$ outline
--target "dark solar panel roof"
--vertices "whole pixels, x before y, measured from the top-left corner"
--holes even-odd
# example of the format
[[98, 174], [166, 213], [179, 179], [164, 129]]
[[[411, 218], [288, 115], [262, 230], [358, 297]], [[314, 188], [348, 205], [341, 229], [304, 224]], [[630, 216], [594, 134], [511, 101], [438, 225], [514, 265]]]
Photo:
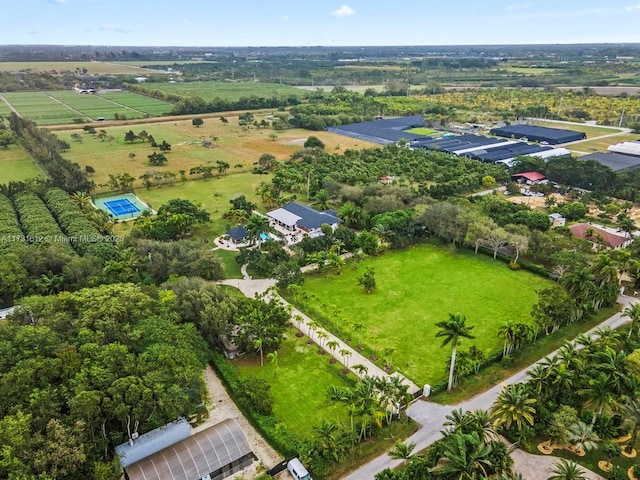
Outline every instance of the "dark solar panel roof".
[[244, 433], [235, 419], [228, 419], [220, 423], [195, 434], [133, 464], [125, 468], [130, 480], [197, 480], [235, 461], [252, 452], [251, 447]]
[[351, 137], [383, 144], [395, 142], [401, 139], [405, 139], [411, 141], [431, 137], [405, 132], [404, 130], [426, 126], [422, 116], [408, 116], [398, 118], [372, 121], [331, 127], [326, 130]]
[[595, 152], [590, 154], [579, 157], [580, 160], [594, 160], [610, 168], [614, 171], [616, 171], [640, 167], [640, 157], [639, 157], [611, 152]]
[[550, 144], [557, 144], [577, 141], [586, 138], [586, 133], [569, 130], [520, 124], [490, 129], [491, 134], [508, 138], [521, 138], [525, 137], [530, 141], [548, 142]]

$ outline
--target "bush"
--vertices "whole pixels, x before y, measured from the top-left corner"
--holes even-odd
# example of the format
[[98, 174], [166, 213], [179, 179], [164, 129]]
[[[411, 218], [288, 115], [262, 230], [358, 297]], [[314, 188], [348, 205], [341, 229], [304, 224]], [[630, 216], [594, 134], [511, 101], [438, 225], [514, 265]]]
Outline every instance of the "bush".
[[520, 264], [519, 264], [513, 260], [510, 260], [508, 265], [510, 270], [518, 270], [521, 268]]
[[617, 465], [614, 465], [612, 469], [608, 472], [606, 474], [606, 479], [609, 480], [628, 480], [628, 478], [627, 474], [624, 469]]

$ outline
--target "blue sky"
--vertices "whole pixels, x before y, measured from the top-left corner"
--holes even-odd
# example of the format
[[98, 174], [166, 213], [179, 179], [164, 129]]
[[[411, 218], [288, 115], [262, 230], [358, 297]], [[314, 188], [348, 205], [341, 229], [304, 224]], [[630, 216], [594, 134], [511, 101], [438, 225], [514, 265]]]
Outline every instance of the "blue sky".
[[3, 2], [0, 44], [133, 45], [181, 46], [376, 45], [421, 45], [640, 42], [640, 0], [455, 0], [449, 1], [431, 0], [174, 0], [20, 0]]

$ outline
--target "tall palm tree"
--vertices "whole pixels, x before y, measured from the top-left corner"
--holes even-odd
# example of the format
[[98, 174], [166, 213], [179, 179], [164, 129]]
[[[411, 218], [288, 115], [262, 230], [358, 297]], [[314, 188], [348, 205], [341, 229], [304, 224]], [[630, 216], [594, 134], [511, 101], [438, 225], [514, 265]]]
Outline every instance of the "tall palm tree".
[[605, 407], [610, 406], [615, 406], [617, 403], [616, 394], [610, 380], [604, 372], [600, 372], [595, 377], [590, 379], [586, 388], [580, 390], [578, 393], [586, 397], [585, 406], [594, 408], [595, 409], [591, 424], [593, 426], [598, 418], [602, 413]]
[[249, 239], [253, 242], [257, 241], [260, 237], [260, 233], [265, 233], [271, 230], [268, 218], [261, 215], [254, 214], [249, 217], [246, 228], [247, 228]]
[[340, 349], [339, 352], [340, 356], [341, 355], [345, 362], [345, 366], [348, 370], [349, 366], [349, 357], [353, 356], [352, 355], [352, 353], [350, 350], [346, 349]]
[[362, 212], [361, 208], [351, 201], [346, 201], [341, 207], [338, 214], [339, 218], [343, 219], [345, 224], [348, 226], [357, 225], [360, 221], [362, 217]]
[[567, 293], [579, 303], [585, 300], [595, 288], [595, 277], [586, 267], [566, 273], [559, 280], [560, 284], [566, 289]]
[[600, 253], [591, 268], [591, 272], [593, 273], [597, 285], [604, 285], [619, 284], [618, 266], [612, 257], [607, 253]]
[[528, 372], [529, 378], [527, 384], [532, 390], [542, 401], [546, 396], [546, 391], [549, 385], [549, 369], [542, 364], [537, 364]]
[[328, 193], [325, 189], [321, 189], [316, 192], [312, 205], [320, 210], [327, 210], [333, 206], [333, 202], [330, 197]]
[[457, 347], [462, 338], [474, 339], [475, 337], [471, 333], [474, 327], [466, 325], [466, 317], [459, 314], [451, 314], [450, 312], [448, 321], [442, 321], [435, 324], [441, 330], [436, 333], [436, 337], [444, 337], [442, 345], [443, 347], [451, 342], [452, 350], [448, 387], [448, 391], [451, 390], [453, 383], [454, 372]]
[[575, 463], [569, 460], [562, 459], [558, 462], [556, 462], [554, 468], [549, 472], [553, 474], [548, 480], [587, 480], [584, 470]]
[[534, 423], [534, 417], [536, 410], [533, 405], [536, 403], [536, 399], [531, 397], [524, 384], [513, 384], [505, 387], [500, 394], [492, 406], [491, 413], [494, 423], [496, 427], [503, 425], [508, 429], [512, 424], [516, 424], [517, 428], [521, 429], [526, 425], [532, 426]]
[[274, 367], [274, 379], [275, 381], [277, 375], [277, 371], [279, 364], [278, 351], [272, 352], [267, 354], [267, 359]]
[[596, 448], [597, 447], [597, 443], [600, 439], [591, 426], [581, 421], [579, 421], [571, 426], [567, 434], [567, 438], [570, 444], [574, 446], [577, 451], [587, 452]]
[[637, 439], [640, 432], [640, 401], [636, 398], [629, 398], [622, 408], [626, 418], [632, 422], [634, 426], [631, 433], [631, 439], [629, 443], [630, 445], [634, 445]]
[[436, 466], [430, 470], [438, 477], [449, 478], [453, 478], [457, 480], [473, 480], [481, 478], [488, 478], [489, 474], [492, 470], [492, 464], [490, 459], [491, 447], [480, 440], [479, 435], [475, 432], [469, 434], [457, 433], [449, 435], [443, 439], [442, 446], [442, 457]]
[[629, 318], [631, 321], [631, 326], [629, 336], [632, 332], [639, 336], [640, 332], [640, 303], [634, 303], [634, 304], [627, 306], [623, 312], [622, 316]]
[[516, 335], [516, 322], [512, 320], [504, 322], [500, 325], [497, 333], [498, 337], [504, 339], [503, 352], [503, 357], [509, 356], [513, 348], [515, 333]]
[[87, 211], [91, 206], [91, 197], [85, 192], [78, 191], [71, 195], [71, 200], [82, 210]]
[[338, 461], [339, 457], [336, 447], [336, 433], [339, 427], [334, 423], [323, 419], [320, 424], [313, 427], [317, 446], [324, 455], [328, 454], [332, 456], [335, 461]]

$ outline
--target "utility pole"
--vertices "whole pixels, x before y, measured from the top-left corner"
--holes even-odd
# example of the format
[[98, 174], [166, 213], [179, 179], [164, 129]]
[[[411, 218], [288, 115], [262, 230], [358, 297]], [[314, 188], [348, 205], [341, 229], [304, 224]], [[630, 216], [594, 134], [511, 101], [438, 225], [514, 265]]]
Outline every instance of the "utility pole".
[[625, 100], [620, 118], [618, 127], [620, 128], [622, 126], [626, 108], [626, 105], [628, 101], [628, 96]]

